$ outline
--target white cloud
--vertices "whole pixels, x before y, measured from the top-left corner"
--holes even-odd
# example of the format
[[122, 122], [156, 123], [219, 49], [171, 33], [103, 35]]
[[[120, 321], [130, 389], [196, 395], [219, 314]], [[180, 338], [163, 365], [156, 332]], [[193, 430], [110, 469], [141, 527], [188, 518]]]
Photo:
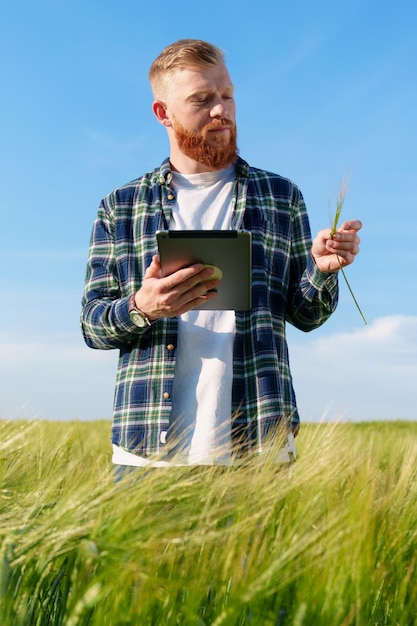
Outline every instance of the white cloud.
[[[336, 333], [324, 336], [297, 333], [296, 339], [290, 338], [290, 355], [296, 393], [302, 421], [390, 419], [417, 419], [416, 387], [417, 375], [417, 317], [399, 315], [379, 318], [370, 324], [352, 332]], [[87, 348], [78, 334], [44, 334], [28, 337], [2, 333], [0, 337], [0, 377], [2, 390], [0, 408], [0, 418], [85, 419], [111, 418], [118, 351], [97, 351]]]
[[417, 317], [412, 316], [395, 315], [380, 318], [354, 332], [338, 333], [326, 337], [314, 338], [314, 333], [290, 345], [291, 362], [300, 413], [305, 420], [318, 420], [325, 416], [329, 419], [369, 420], [378, 419], [417, 419], [417, 405], [415, 401], [415, 386], [417, 378]]

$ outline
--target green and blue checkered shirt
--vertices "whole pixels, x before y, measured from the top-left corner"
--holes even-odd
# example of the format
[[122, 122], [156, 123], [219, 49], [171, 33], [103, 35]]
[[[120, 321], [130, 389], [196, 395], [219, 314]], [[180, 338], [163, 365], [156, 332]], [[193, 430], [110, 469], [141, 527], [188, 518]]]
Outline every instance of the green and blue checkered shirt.
[[[233, 442], [249, 452], [261, 451], [264, 440], [282, 425], [297, 429], [299, 418], [290, 370], [286, 333], [286, 321], [306, 332], [321, 325], [336, 308], [338, 296], [337, 274], [324, 274], [316, 266], [310, 252], [312, 241], [306, 208], [300, 190], [288, 179], [251, 167], [239, 157], [236, 162], [233, 198], [233, 229], [250, 231], [252, 235], [252, 310], [236, 312], [236, 326], [231, 416]], [[157, 249], [155, 233], [168, 227], [175, 195], [168, 158], [160, 167], [107, 195], [101, 203], [92, 231], [81, 315], [82, 331], [87, 345], [96, 349], [116, 349], [120, 350], [114, 401], [112, 442], [131, 452], [145, 456], [161, 453], [165, 444], [164, 434], [169, 429], [177, 339], [177, 318], [160, 319], [144, 330], [137, 328], [129, 318], [129, 297], [141, 287], [144, 273]]]

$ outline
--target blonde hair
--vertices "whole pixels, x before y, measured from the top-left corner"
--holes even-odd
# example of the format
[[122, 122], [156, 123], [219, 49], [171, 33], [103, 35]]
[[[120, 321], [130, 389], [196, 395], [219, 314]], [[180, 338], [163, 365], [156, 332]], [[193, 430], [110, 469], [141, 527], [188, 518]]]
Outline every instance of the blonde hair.
[[192, 67], [204, 68], [224, 63], [224, 54], [220, 49], [212, 44], [202, 40], [190, 39], [181, 39], [167, 46], [157, 57], [152, 64], [149, 71], [149, 79], [154, 96], [161, 90], [163, 78], [169, 73], [174, 71]]

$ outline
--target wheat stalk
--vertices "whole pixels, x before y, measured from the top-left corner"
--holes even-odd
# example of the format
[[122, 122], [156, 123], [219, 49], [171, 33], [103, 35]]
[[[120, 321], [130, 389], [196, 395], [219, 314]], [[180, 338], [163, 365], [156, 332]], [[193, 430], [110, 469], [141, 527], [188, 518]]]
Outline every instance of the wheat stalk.
[[[337, 199], [336, 209], [331, 230], [330, 232], [330, 236], [332, 240], [337, 230], [338, 225], [342, 210], [349, 186], [350, 178], [348, 180], [344, 177], [341, 183]], [[341, 263], [339, 256], [337, 256], [339, 266], [347, 286], [355, 304], [358, 310], [365, 325], [367, 324], [367, 322], [347, 278]]]

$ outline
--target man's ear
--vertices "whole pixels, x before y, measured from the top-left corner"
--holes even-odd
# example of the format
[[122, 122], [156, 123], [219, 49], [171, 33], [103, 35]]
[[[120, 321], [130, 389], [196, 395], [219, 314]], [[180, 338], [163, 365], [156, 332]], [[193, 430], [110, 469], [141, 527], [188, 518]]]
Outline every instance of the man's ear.
[[153, 101], [152, 108], [153, 112], [156, 117], [161, 124], [167, 127], [171, 127], [172, 123], [170, 118], [167, 112], [167, 108], [165, 104], [159, 100]]

